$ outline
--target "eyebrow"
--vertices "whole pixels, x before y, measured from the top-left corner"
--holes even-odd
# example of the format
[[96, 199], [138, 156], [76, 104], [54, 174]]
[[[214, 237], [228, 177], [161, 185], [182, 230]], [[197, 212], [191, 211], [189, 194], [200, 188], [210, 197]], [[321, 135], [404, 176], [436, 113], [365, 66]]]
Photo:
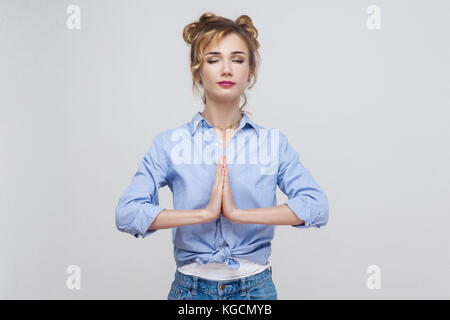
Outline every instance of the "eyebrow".
[[[223, 54], [220, 52], [213, 51], [215, 52], [210, 52], [205, 55], [205, 56], [208, 55], [219, 55]], [[245, 55], [245, 52], [241, 51], [234, 51], [230, 54], [241, 54]]]

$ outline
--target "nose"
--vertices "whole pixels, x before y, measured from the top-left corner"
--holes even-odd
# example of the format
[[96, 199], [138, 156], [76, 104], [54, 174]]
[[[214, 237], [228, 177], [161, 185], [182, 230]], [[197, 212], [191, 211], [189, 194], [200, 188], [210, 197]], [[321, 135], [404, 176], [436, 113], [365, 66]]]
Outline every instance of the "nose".
[[231, 63], [228, 61], [226, 59], [223, 65], [222, 76], [229, 75], [227, 76], [232, 76]]

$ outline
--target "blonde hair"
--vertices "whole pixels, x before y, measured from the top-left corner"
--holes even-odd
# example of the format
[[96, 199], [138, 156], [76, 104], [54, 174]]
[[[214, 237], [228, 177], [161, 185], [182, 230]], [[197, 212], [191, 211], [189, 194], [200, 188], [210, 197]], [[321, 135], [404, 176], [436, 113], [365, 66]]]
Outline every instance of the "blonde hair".
[[[186, 25], [183, 30], [183, 38], [187, 44], [191, 46], [190, 55], [192, 78], [192, 88], [195, 94], [195, 90], [200, 93], [199, 84], [201, 84], [200, 75], [200, 68], [203, 62], [203, 58], [204, 48], [209, 44], [212, 39], [218, 42], [225, 36], [231, 33], [235, 33], [247, 44], [249, 52], [249, 58], [250, 72], [254, 82], [247, 88], [251, 89], [256, 82], [258, 69], [260, 62], [260, 56], [258, 52], [259, 44], [257, 40], [258, 32], [251, 19], [248, 15], [240, 15], [235, 21], [207, 12], [200, 16], [199, 20]], [[242, 110], [247, 103], [247, 98], [244, 92], [244, 103], [240, 108], [241, 112], [252, 114], [248, 111]], [[206, 97], [204, 93], [203, 98], [203, 103], [206, 104]]]

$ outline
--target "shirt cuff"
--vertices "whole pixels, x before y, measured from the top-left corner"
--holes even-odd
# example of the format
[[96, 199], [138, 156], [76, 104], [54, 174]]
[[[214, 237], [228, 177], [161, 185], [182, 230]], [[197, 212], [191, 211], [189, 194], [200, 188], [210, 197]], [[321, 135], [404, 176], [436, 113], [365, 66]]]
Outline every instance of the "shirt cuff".
[[285, 204], [290, 208], [297, 217], [304, 221], [304, 224], [298, 225], [291, 225], [296, 228], [303, 229], [308, 228], [312, 226], [311, 212], [308, 203], [297, 198], [292, 198], [290, 199], [283, 204]]
[[149, 210], [145, 210], [143, 216], [136, 220], [137, 225], [135, 229], [139, 232], [134, 235], [137, 239], [139, 237], [144, 238], [152, 234], [158, 230], [159, 229], [153, 229], [148, 231], [149, 227], [151, 226], [153, 222], [156, 218], [165, 208], [162, 207], [158, 205], [154, 205], [152, 204]]

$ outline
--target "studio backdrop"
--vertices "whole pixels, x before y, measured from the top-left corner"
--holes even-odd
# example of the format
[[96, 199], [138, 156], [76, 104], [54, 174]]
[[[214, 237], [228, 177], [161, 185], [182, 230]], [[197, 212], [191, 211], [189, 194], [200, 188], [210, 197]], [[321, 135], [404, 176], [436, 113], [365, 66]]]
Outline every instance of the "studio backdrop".
[[[446, 1], [225, 1], [62, 1], [0, 0], [0, 298], [11, 299], [166, 299], [176, 268], [170, 229], [161, 229], [146, 238], [136, 238], [115, 228], [115, 208], [155, 136], [166, 129], [173, 129], [191, 120], [195, 112], [204, 110], [201, 98], [193, 93], [188, 47], [182, 37], [183, 27], [208, 11], [234, 20], [243, 13], [251, 17], [259, 33], [261, 62], [257, 82], [247, 94], [247, 107], [254, 122], [268, 128], [280, 128], [329, 198], [329, 221], [324, 227], [301, 229], [277, 225], [270, 258], [279, 299], [450, 299], [450, 233], [450, 168], [449, 128], [450, 108], [450, 45], [448, 40], [450, 3]], [[173, 209], [172, 193], [167, 186], [158, 191], [160, 207]], [[277, 203], [286, 202], [287, 196], [277, 189]]]

